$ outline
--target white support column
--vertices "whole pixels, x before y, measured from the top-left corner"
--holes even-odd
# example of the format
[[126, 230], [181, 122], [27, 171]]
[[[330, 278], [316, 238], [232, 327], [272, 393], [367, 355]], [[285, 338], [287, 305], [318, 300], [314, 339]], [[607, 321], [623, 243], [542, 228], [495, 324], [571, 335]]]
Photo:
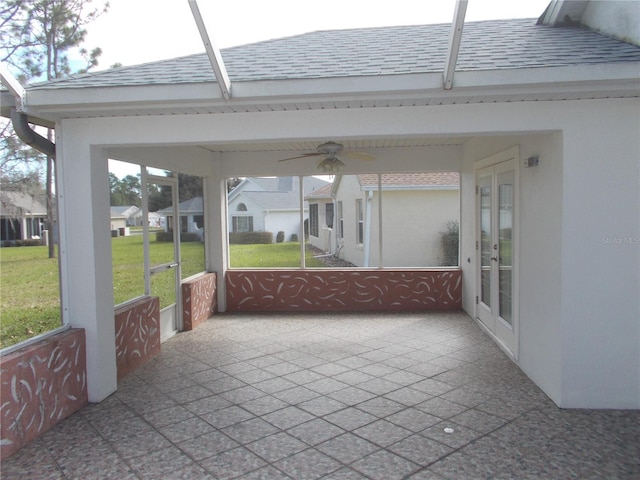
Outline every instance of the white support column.
[[207, 256], [207, 271], [217, 272], [217, 305], [220, 312], [226, 311], [226, 303], [225, 272], [228, 264], [227, 239], [228, 235], [227, 218], [227, 208], [226, 204], [227, 196], [225, 176], [221, 173], [219, 158], [213, 163], [216, 167], [211, 175], [205, 176], [205, 224]]
[[113, 298], [112, 266], [109, 204], [108, 168], [107, 157], [101, 149], [91, 147], [82, 140], [63, 133], [61, 128], [57, 128], [57, 176], [60, 246], [60, 268], [63, 323], [85, 330], [87, 357], [87, 381], [89, 402], [100, 402], [117, 389], [117, 379]]

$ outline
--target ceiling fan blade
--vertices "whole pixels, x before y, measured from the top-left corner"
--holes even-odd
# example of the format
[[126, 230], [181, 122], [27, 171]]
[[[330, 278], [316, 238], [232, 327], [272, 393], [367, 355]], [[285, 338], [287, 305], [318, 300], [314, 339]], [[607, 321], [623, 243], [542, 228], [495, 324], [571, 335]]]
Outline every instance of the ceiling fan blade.
[[344, 153], [343, 154], [343, 155], [354, 159], [361, 160], [370, 161], [375, 159], [375, 156], [371, 154], [363, 152], [360, 152], [348, 151]]
[[315, 156], [324, 155], [324, 153], [321, 153], [318, 152], [314, 153], [309, 153], [303, 154], [293, 157], [291, 157], [279, 160], [279, 162], [287, 161], [297, 159], [310, 157]]

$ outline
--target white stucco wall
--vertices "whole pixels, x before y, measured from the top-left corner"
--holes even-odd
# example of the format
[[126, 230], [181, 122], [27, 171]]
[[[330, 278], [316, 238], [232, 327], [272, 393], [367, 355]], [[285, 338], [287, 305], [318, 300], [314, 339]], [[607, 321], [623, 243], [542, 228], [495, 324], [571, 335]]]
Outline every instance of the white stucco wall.
[[[431, 267], [443, 265], [444, 257], [441, 239], [441, 233], [446, 231], [448, 221], [459, 221], [460, 215], [459, 190], [383, 191], [382, 203], [383, 245], [383, 261], [385, 267]], [[372, 250], [376, 253], [378, 246], [377, 228], [372, 234]], [[373, 216], [377, 219], [377, 195], [375, 195]]]
[[[287, 242], [291, 241], [292, 234], [297, 234], [299, 241], [303, 236], [303, 235], [300, 223], [300, 211], [269, 211], [265, 213], [264, 222], [264, 230], [273, 233], [273, 242], [276, 243], [278, 231], [283, 231], [285, 234], [284, 241]], [[308, 213], [305, 209], [304, 218], [308, 218]]]
[[475, 204], [475, 162], [515, 146], [519, 146], [519, 156], [522, 160], [537, 154], [542, 161], [538, 167], [526, 168], [516, 165], [519, 170], [519, 209], [517, 220], [519, 227], [519, 308], [518, 312], [519, 334], [518, 365], [558, 404], [561, 400], [561, 378], [562, 346], [560, 335], [562, 322], [561, 313], [561, 261], [562, 213], [558, 208], [562, 201], [562, 149], [560, 132], [546, 135], [528, 135], [508, 137], [477, 137], [465, 145], [465, 163], [462, 179], [462, 243], [461, 266], [463, 270], [463, 307], [473, 317], [475, 310], [475, 297], [478, 293], [475, 287], [475, 243], [474, 226], [476, 221]]
[[569, 122], [563, 133], [563, 165], [562, 291], [563, 405], [604, 408], [640, 408], [640, 140], [640, 99], [606, 102], [586, 102], [574, 108], [575, 122]]
[[[465, 145], [462, 225], [469, 229], [473, 215], [473, 162], [518, 144], [522, 160], [534, 154], [540, 157], [539, 167], [520, 169], [520, 272], [519, 297], [520, 336], [518, 364], [559, 406], [593, 408], [639, 408], [640, 401], [640, 148], [636, 133], [640, 130], [639, 100], [595, 100], [536, 106], [528, 115], [546, 114], [550, 125], [563, 125], [563, 130], [555, 133], [504, 138], [477, 138]], [[472, 234], [463, 231], [462, 256], [465, 310], [472, 315], [475, 309], [475, 251]]]
[[[365, 262], [364, 244], [357, 244], [356, 232], [356, 199], [361, 199], [363, 203], [363, 214], [366, 221], [367, 195], [362, 190], [356, 175], [345, 175], [341, 177], [339, 187], [336, 193], [336, 223], [339, 221], [338, 214], [339, 210], [337, 202], [341, 201], [343, 206], [342, 212], [343, 216], [343, 238], [337, 238], [337, 252], [339, 257], [348, 261], [358, 266], [364, 266]], [[377, 223], [377, 217], [374, 221]]]
[[[184, 115], [177, 130], [175, 116], [146, 118], [95, 118], [63, 121], [57, 136], [60, 169], [61, 259], [64, 315], [73, 326], [86, 327], [90, 399], [103, 398], [115, 389], [115, 354], [109, 225], [107, 151], [118, 153], [121, 158], [204, 176], [214, 203], [225, 198], [221, 178], [246, 174], [309, 174], [304, 163], [277, 163], [283, 152], [218, 154], [189, 146], [213, 141], [230, 142], [308, 138], [311, 124], [315, 135], [328, 138], [406, 135], [459, 136], [470, 139], [460, 146], [407, 149], [381, 149], [372, 162], [349, 163], [347, 173], [357, 173], [359, 168], [383, 171], [457, 170], [464, 162], [461, 224], [464, 304], [466, 311], [473, 315], [475, 249], [469, 229], [473, 224], [473, 162], [507, 147], [519, 144], [522, 159], [534, 154], [540, 155], [540, 167], [521, 170], [520, 341], [519, 366], [559, 404], [566, 407], [640, 407], [640, 255], [637, 240], [640, 236], [640, 146], [638, 142], [640, 99], [597, 100], [430, 106], [426, 107], [277, 112], [233, 115]], [[226, 234], [226, 214], [219, 205], [220, 216], [214, 207], [211, 233], [216, 243], [208, 247], [209, 267], [224, 274], [223, 240]], [[354, 225], [345, 218], [346, 234]], [[138, 146], [141, 139], [153, 147]]]
[[640, 45], [640, 2], [637, 0], [601, 0], [597, 1], [589, 1], [582, 16], [582, 23], [595, 30], [620, 39], [636, 45]]
[[[229, 232], [231, 232], [233, 228], [233, 217], [237, 216], [252, 217], [253, 219], [253, 231], [266, 231], [264, 213], [264, 211], [262, 207], [249, 199], [239, 195], [229, 202], [228, 207], [228, 220]], [[238, 210], [239, 204], [244, 204], [247, 210]]]

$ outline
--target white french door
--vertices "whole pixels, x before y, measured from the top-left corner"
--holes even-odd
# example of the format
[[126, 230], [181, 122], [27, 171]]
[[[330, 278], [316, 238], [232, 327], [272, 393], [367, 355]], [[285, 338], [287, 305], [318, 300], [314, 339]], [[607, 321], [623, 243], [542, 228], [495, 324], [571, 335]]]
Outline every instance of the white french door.
[[516, 177], [517, 151], [514, 150], [483, 160], [484, 167], [476, 170], [476, 207], [477, 221], [476, 238], [477, 278], [476, 317], [495, 339], [513, 358], [517, 358], [518, 340], [517, 296], [517, 230], [517, 206]]

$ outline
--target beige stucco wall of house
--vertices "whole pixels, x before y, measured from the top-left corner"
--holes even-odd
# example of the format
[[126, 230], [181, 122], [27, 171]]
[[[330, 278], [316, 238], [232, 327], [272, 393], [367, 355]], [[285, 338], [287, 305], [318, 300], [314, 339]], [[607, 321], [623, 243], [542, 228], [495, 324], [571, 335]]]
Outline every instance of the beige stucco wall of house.
[[[400, 191], [383, 191], [382, 200], [383, 248], [383, 261], [385, 267], [422, 267], [445, 266], [445, 256], [442, 245], [442, 233], [446, 232], [448, 222], [459, 222], [460, 213], [459, 190], [447, 190], [432, 189], [428, 190]], [[377, 250], [378, 242], [377, 235], [372, 235], [372, 249]], [[374, 219], [377, 215], [377, 203], [374, 198]]]

